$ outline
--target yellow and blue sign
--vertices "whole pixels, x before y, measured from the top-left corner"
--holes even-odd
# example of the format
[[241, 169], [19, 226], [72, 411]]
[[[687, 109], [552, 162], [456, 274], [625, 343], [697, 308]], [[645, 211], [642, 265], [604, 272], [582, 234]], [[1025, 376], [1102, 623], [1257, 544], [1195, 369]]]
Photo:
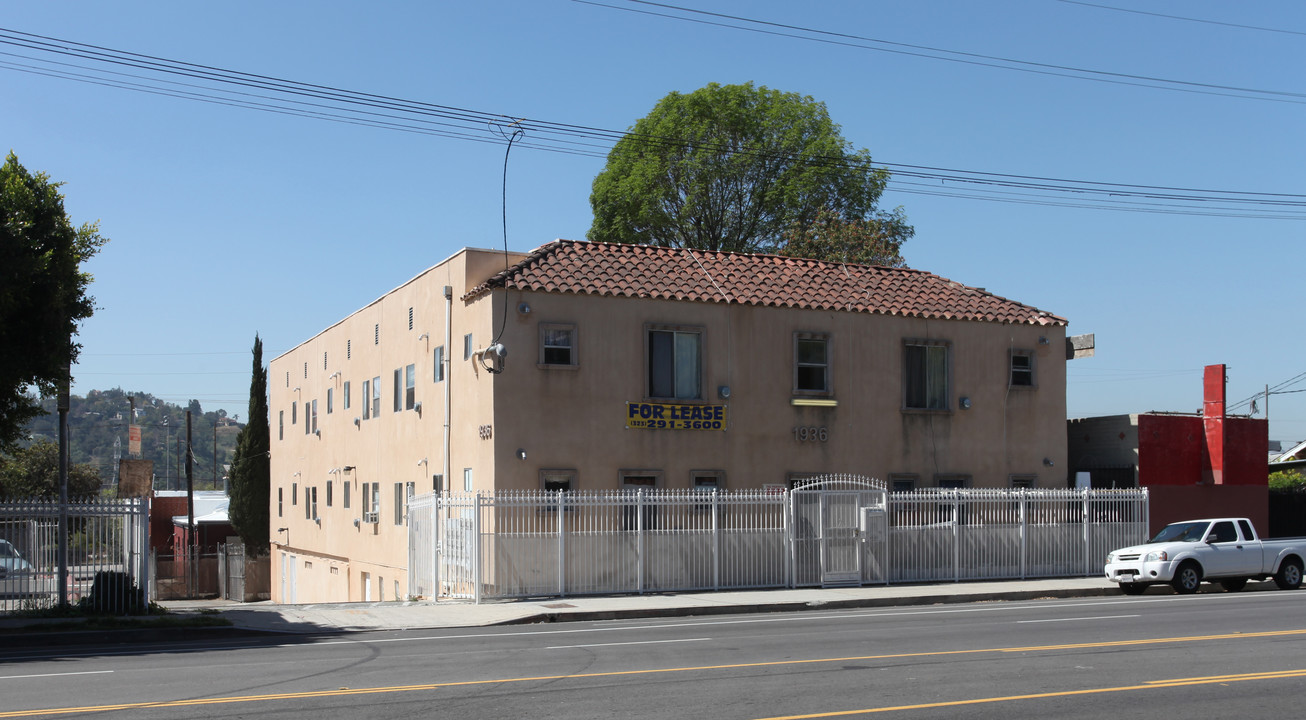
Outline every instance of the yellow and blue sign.
[[690, 405], [632, 402], [628, 402], [626, 424], [629, 429], [722, 430], [726, 430], [726, 405]]

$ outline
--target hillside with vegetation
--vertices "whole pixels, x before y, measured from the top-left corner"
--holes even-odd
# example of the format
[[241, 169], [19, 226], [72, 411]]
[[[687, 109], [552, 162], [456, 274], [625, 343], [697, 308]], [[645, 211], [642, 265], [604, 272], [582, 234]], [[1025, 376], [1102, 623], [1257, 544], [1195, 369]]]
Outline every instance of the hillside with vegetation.
[[[90, 465], [98, 471], [102, 488], [112, 490], [116, 482], [118, 457], [129, 458], [130, 395], [135, 399], [135, 422], [142, 429], [141, 458], [154, 461], [155, 490], [185, 489], [186, 410], [191, 411], [191, 449], [194, 484], [197, 490], [222, 489], [226, 465], [230, 462], [240, 425], [223, 410], [206, 413], [195, 399], [184, 407], [161, 400], [145, 392], [128, 392], [116, 388], [109, 390], [92, 390], [84, 397], [72, 394], [68, 416], [70, 463]], [[51, 398], [42, 402], [44, 414], [27, 423], [24, 447], [44, 440], [57, 443], [59, 434], [56, 401]]]

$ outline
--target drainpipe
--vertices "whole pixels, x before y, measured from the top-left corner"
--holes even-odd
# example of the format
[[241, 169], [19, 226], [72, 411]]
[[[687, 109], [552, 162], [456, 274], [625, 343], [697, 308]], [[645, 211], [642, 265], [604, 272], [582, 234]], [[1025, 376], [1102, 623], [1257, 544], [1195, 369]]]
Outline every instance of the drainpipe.
[[445, 300], [445, 349], [442, 360], [444, 367], [444, 414], [443, 437], [443, 479], [446, 490], [452, 489], [452, 479], [450, 473], [450, 438], [451, 416], [451, 397], [450, 386], [452, 382], [450, 357], [453, 351], [451, 322], [452, 312], [452, 287], [447, 285], [443, 289]]

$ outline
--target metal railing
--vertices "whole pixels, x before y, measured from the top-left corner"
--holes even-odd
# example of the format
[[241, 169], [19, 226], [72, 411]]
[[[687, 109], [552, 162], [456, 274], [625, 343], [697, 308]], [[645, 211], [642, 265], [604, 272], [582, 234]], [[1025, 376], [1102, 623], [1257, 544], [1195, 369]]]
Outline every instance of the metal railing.
[[[94, 499], [74, 501], [62, 506], [56, 501], [38, 499], [0, 502], [0, 590], [0, 611], [36, 609], [67, 603], [85, 603], [102, 612], [119, 613], [136, 611], [149, 602], [148, 507], [143, 499]], [[60, 517], [67, 518], [63, 540], [67, 555], [60, 561]]]
[[[833, 577], [851, 577], [825, 566], [835, 560], [860, 584], [1094, 575], [1108, 550], [1147, 539], [1147, 490], [937, 490], [887, 494], [877, 485], [864, 486], [887, 499], [882, 506], [846, 509], [849, 487], [833, 490], [699, 492], [690, 490], [567, 492], [512, 492], [422, 495], [409, 500], [409, 595], [416, 597], [444, 597], [473, 599], [817, 586]], [[822, 491], [831, 494], [830, 512], [811, 498]], [[795, 522], [796, 497], [802, 498], [801, 522]], [[877, 494], [855, 496], [861, 504]]]

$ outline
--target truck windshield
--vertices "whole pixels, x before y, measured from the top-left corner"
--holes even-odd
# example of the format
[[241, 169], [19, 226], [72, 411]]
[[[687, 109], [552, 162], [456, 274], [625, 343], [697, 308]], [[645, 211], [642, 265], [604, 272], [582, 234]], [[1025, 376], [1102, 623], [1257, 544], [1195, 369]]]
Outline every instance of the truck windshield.
[[1150, 542], [1156, 543], [1163, 542], [1200, 542], [1209, 526], [1209, 522], [1188, 522], [1171, 524], [1162, 529]]
[[13, 546], [7, 541], [0, 540], [0, 557], [11, 558], [19, 558], [21, 557]]

